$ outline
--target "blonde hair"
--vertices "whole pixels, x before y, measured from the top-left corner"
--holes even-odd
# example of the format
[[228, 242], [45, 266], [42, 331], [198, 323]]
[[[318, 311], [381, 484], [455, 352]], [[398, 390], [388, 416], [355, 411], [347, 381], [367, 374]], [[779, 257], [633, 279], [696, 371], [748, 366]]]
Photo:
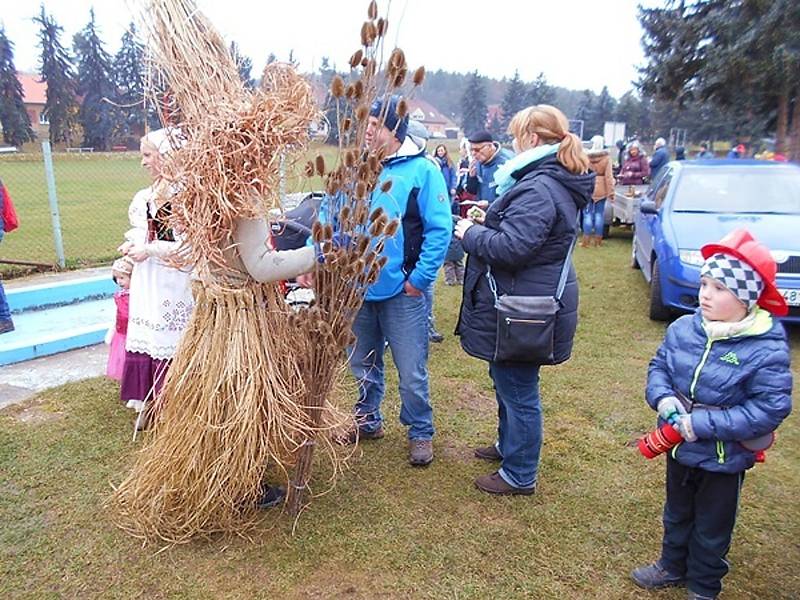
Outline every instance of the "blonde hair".
[[561, 143], [556, 158], [569, 172], [576, 174], [583, 174], [589, 171], [589, 160], [580, 141], [575, 135], [569, 132], [568, 122], [564, 114], [558, 109], [549, 105], [538, 105], [528, 107], [518, 112], [512, 119], [508, 128], [508, 132], [517, 139], [521, 150], [532, 148], [534, 134], [538, 135], [541, 142], [551, 144]]

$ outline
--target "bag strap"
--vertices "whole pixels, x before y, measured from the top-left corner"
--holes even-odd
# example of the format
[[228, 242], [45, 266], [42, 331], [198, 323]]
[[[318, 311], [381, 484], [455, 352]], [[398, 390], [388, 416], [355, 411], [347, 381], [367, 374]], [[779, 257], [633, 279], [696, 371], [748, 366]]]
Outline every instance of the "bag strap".
[[[577, 241], [578, 233], [580, 229], [580, 209], [578, 212], [575, 234], [573, 237], [560, 272], [559, 282], [554, 297], [559, 302], [565, 288], [567, 278], [572, 254]], [[487, 269], [486, 276], [492, 293], [496, 302], [498, 299], [496, 282], [491, 272], [491, 266], [487, 264]], [[551, 178], [547, 175], [542, 175], [543, 181], [546, 187], [550, 188], [552, 194], [552, 189], [547, 181]], [[559, 211], [557, 205], [555, 210]]]

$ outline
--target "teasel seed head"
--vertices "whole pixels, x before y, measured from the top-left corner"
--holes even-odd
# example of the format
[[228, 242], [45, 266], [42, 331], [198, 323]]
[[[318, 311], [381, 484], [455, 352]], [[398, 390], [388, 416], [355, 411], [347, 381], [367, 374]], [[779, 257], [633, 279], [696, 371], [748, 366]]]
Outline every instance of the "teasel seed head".
[[364, 235], [360, 235], [356, 247], [358, 257], [364, 255], [368, 248], [370, 240], [368, 236]]
[[322, 240], [323, 231], [323, 227], [320, 221], [315, 221], [312, 226], [312, 238], [315, 243], [319, 244]]
[[384, 37], [387, 31], [388, 27], [388, 21], [382, 17], [377, 20], [377, 31], [379, 37]]
[[405, 56], [403, 50], [399, 48], [394, 48], [391, 53], [388, 62], [388, 69], [399, 70], [405, 66]]
[[345, 93], [345, 85], [342, 77], [337, 74], [333, 78], [331, 82], [330, 90], [333, 97], [337, 98], [341, 98]]
[[351, 57], [349, 63], [351, 68], [355, 68], [359, 66], [362, 60], [363, 56], [363, 51], [359, 48]]
[[367, 187], [366, 183], [362, 180], [361, 180], [356, 183], [355, 191], [355, 195], [357, 199], [362, 200], [366, 198], [367, 194]]
[[404, 97], [397, 103], [397, 114], [401, 119], [408, 114], [408, 104]]
[[354, 87], [351, 83], [349, 86], [348, 84], [345, 90], [345, 97], [348, 99], [352, 99], [354, 95]]
[[349, 150], [344, 153], [344, 165], [348, 168], [352, 168], [355, 166], [356, 160], [355, 152], [353, 150]]
[[348, 221], [352, 211], [351, 212], [351, 207], [348, 205], [346, 205], [341, 208], [339, 215], [340, 219], [343, 223]]
[[364, 71], [364, 77], [368, 79], [372, 78], [376, 72], [376, 63], [374, 59], [370, 58], [365, 66]]
[[407, 69], [401, 69], [393, 79], [392, 84], [394, 88], [399, 88], [403, 86], [407, 73]]
[[381, 255], [384, 249], [384, 241], [385, 240], [381, 239], [376, 244], [374, 249], [377, 254]]
[[416, 69], [414, 74], [413, 79], [414, 86], [420, 86], [424, 82], [425, 76], [425, 66], [421, 66]]
[[369, 219], [370, 223], [376, 222], [375, 221], [384, 214], [384, 209], [380, 206], [377, 207], [377, 208], [373, 210], [371, 214], [369, 215]]
[[380, 168], [380, 162], [379, 158], [375, 154], [371, 154], [368, 158], [368, 162], [369, 170], [374, 173], [378, 172]]
[[366, 67], [369, 61], [368, 60], [366, 57], [364, 57], [361, 62], [361, 66], [364, 67]]
[[369, 113], [369, 109], [365, 104], [360, 104], [356, 109], [356, 119], [360, 122], [364, 121], [367, 117]]
[[363, 83], [360, 79], [355, 82], [354, 87], [354, 98], [360, 101], [363, 96], [364, 91], [364, 87]]
[[341, 128], [343, 132], [349, 131], [352, 125], [352, 120], [350, 117], [346, 117], [342, 122]]
[[313, 162], [312, 161], [308, 161], [305, 166], [305, 175], [308, 177], [313, 177], [315, 173], [315, 167]]
[[323, 235], [322, 236], [324, 240], [331, 240], [333, 236], [333, 229], [331, 224], [329, 223], [325, 223], [322, 230], [323, 231]]
[[373, 20], [377, 18], [378, 11], [377, 2], [373, 0], [369, 3], [368, 10], [368, 18]]
[[319, 176], [323, 176], [325, 173], [325, 161], [323, 155], [317, 155], [315, 161], [316, 171]]
[[371, 46], [374, 42], [377, 36], [377, 29], [374, 23], [367, 21], [362, 25], [361, 34], [361, 40], [362, 46], [367, 47]]
[[386, 227], [384, 233], [385, 237], [393, 237], [397, 232], [400, 223], [398, 219], [393, 219]]
[[383, 255], [378, 258], [376, 263], [381, 270], [386, 264], [388, 260], [387, 256]]
[[393, 182], [390, 178], [381, 184], [380, 189], [383, 193], [388, 193], [392, 187]]

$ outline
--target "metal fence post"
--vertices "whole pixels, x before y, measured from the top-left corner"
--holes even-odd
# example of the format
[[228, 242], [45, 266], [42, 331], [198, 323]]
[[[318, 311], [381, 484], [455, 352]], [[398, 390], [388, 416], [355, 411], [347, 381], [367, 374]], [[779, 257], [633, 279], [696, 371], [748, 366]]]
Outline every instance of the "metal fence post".
[[60, 268], [65, 268], [65, 258], [56, 190], [50, 142], [46, 139], [42, 144], [45, 172], [47, 184], [51, 218], [57, 261]]

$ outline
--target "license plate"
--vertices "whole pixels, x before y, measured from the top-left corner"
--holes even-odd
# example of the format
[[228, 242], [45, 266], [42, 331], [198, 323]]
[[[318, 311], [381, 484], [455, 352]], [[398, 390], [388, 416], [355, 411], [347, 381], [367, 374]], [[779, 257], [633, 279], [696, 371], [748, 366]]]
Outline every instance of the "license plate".
[[778, 291], [783, 295], [786, 302], [789, 306], [800, 306], [800, 289], [787, 290], [783, 289]]

